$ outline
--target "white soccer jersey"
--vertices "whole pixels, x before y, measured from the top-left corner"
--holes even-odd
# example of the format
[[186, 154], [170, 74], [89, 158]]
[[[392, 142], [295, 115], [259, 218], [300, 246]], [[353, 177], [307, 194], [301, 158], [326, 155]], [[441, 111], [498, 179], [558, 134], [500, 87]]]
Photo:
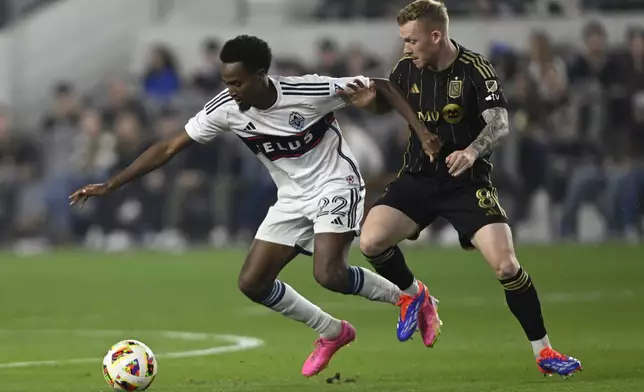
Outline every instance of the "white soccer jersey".
[[277, 90], [277, 100], [271, 108], [264, 110], [253, 108], [243, 112], [225, 90], [213, 99], [187, 123], [186, 130], [190, 137], [200, 143], [207, 143], [223, 132], [233, 131], [251, 149], [266, 166], [278, 188], [278, 198], [312, 199], [328, 182], [341, 182], [364, 186], [355, 158], [341, 134], [340, 128], [332, 111], [344, 108], [349, 104], [336, 93], [358, 78], [367, 85], [370, 81], [362, 76], [347, 78], [334, 78], [316, 75], [307, 75], [299, 77], [269, 77]]

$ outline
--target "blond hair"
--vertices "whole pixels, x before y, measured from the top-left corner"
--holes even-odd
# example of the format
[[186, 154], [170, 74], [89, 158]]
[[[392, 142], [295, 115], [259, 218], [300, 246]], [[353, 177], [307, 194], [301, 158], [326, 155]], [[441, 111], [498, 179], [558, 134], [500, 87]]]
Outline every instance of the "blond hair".
[[405, 7], [400, 11], [397, 17], [397, 21], [400, 26], [412, 21], [421, 20], [428, 22], [434, 27], [441, 30], [446, 30], [449, 20], [447, 9], [445, 5], [442, 1], [434, 0], [416, 0]]

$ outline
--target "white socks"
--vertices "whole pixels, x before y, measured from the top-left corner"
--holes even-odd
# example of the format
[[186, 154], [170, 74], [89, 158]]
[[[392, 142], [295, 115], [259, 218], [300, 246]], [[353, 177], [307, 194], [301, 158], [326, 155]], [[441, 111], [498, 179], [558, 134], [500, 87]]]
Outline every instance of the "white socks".
[[302, 322], [319, 333], [322, 338], [327, 339], [332, 339], [338, 337], [341, 331], [341, 321], [333, 317], [325, 312], [298, 293], [290, 286], [278, 280], [274, 282], [272, 293], [261, 303], [289, 318]]
[[394, 304], [398, 302], [401, 292], [397, 286], [379, 275], [367, 269], [360, 267], [350, 266], [349, 269], [353, 284], [352, 294], [355, 295], [361, 296], [370, 300]]
[[[276, 280], [270, 295], [261, 303], [287, 317], [304, 323], [319, 333], [322, 338], [333, 339], [341, 333], [341, 321], [328, 314], [302, 296], [286, 283]], [[352, 283], [352, 290], [351, 294], [361, 296], [370, 300], [394, 304], [398, 302], [401, 292], [399, 288], [389, 281], [373, 272], [365, 268], [350, 266], [349, 270]]]
[[536, 341], [532, 341], [530, 342], [532, 346], [533, 351], [535, 358], [539, 358], [541, 350], [545, 348], [551, 347], [549, 339], [547, 335], [541, 339]]

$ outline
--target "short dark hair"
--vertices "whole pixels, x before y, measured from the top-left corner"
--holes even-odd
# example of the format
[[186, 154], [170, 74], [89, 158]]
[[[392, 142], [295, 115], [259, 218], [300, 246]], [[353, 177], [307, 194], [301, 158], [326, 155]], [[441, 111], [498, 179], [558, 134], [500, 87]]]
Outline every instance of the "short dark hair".
[[405, 7], [398, 13], [397, 20], [399, 26], [402, 26], [409, 22], [417, 20], [424, 20], [436, 24], [437, 27], [445, 30], [449, 22], [449, 18], [446, 6], [442, 1], [436, 0], [416, 0]]
[[254, 36], [244, 35], [240, 35], [226, 42], [223, 47], [220, 53], [220, 58], [223, 63], [231, 63], [240, 62], [248, 69], [254, 71], [263, 70], [268, 73], [272, 60], [272, 53], [268, 44], [263, 40]]

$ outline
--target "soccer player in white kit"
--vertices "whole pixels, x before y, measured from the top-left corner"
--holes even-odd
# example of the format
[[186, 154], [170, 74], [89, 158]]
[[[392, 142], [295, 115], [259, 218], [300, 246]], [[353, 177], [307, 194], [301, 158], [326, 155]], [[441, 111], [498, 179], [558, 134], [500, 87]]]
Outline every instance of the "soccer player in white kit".
[[[314, 350], [304, 363], [302, 374], [312, 377], [324, 369], [338, 350], [355, 339], [355, 329], [347, 322], [336, 319], [310, 302], [277, 277], [283, 267], [300, 253], [313, 255], [315, 280], [324, 287], [338, 293], [361, 296], [376, 301], [397, 304], [402, 293], [394, 284], [367, 269], [347, 265], [348, 250], [354, 237], [359, 233], [364, 207], [364, 183], [353, 155], [343, 138], [333, 112], [353, 103], [359, 105], [360, 97], [353, 93], [357, 86], [376, 85], [365, 77], [335, 78], [312, 75], [297, 77], [267, 76], [272, 58], [270, 47], [260, 38], [243, 35], [226, 42], [221, 52], [221, 75], [228, 88], [208, 102], [186, 125], [185, 130], [170, 139], [156, 142], [127, 168], [103, 184], [86, 185], [70, 196], [72, 204], [85, 201], [89, 196], [101, 196], [165, 164], [176, 154], [195, 142], [207, 143], [223, 132], [234, 132], [258, 157], [267, 167], [278, 188], [278, 200], [269, 210], [257, 233], [239, 276], [239, 288], [249, 299], [306, 324], [320, 334]], [[417, 118], [409, 106], [400, 112], [411, 123]], [[405, 101], [401, 98], [391, 103], [394, 107]]]

